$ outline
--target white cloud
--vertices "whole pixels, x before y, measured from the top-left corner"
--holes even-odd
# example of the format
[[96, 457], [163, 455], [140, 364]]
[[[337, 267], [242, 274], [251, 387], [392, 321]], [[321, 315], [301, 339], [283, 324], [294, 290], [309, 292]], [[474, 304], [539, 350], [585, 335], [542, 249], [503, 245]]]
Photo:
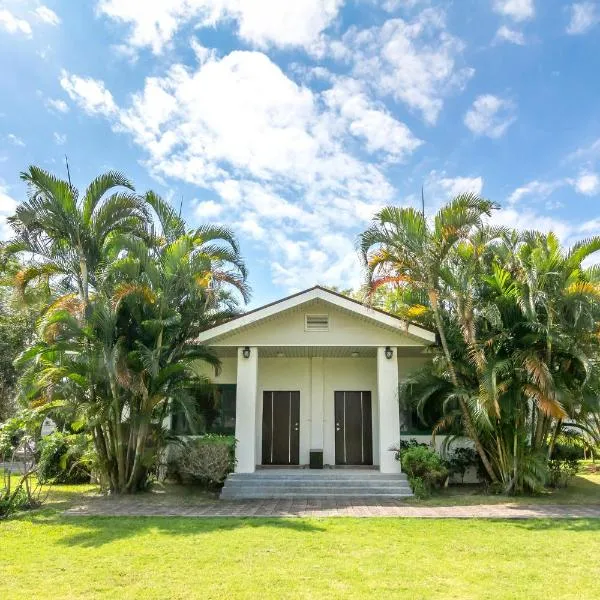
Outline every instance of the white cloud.
[[478, 96], [472, 106], [466, 114], [464, 120], [465, 125], [476, 135], [483, 135], [494, 139], [502, 137], [506, 132], [509, 126], [516, 120], [514, 103], [510, 100], [500, 98], [490, 94]]
[[26, 20], [18, 18], [6, 9], [0, 8], [0, 27], [11, 33], [21, 33], [28, 37], [32, 36], [32, 30], [30, 25]]
[[[411, 9], [421, 4], [428, 3], [428, 0], [384, 0], [382, 7], [384, 10], [391, 13], [401, 9]], [[378, 4], [378, 0], [372, 0], [374, 4]]]
[[41, 5], [34, 11], [37, 17], [44, 22], [55, 27], [61, 23], [61, 19], [59, 17], [55, 12], [46, 6]]
[[574, 186], [577, 192], [584, 195], [591, 196], [600, 193], [600, 177], [595, 173], [581, 173], [574, 182]]
[[71, 99], [78, 103], [81, 108], [90, 115], [101, 114], [107, 116], [116, 111], [116, 105], [111, 93], [105, 87], [104, 83], [90, 78], [85, 78], [69, 74], [64, 70], [61, 75], [60, 83]]
[[518, 22], [524, 21], [533, 18], [535, 14], [534, 0], [493, 0], [493, 9], [499, 14], [510, 18]]
[[560, 180], [548, 181], [543, 181], [535, 180], [523, 186], [516, 189], [508, 198], [508, 202], [511, 204], [515, 204], [528, 196], [533, 196], [535, 199], [542, 200], [548, 197], [555, 191], [569, 182], [561, 178]]
[[399, 18], [387, 20], [382, 26], [361, 30], [352, 26], [342, 38], [342, 43], [331, 43], [329, 47], [331, 55], [348, 61], [353, 65], [354, 75], [369, 83], [379, 94], [392, 96], [412, 109], [421, 112], [426, 122], [434, 125], [443, 106], [443, 99], [453, 91], [462, 88], [474, 73], [474, 69], [458, 66], [465, 46], [463, 42], [447, 32], [445, 12], [437, 9], [425, 9], [411, 22]]
[[513, 205], [528, 197], [535, 201], [545, 200], [560, 188], [568, 187], [579, 194], [591, 196], [600, 193], [600, 176], [595, 173], [584, 171], [577, 178], [565, 177], [549, 181], [535, 180], [528, 183], [518, 188], [512, 192], [508, 198], [509, 205]]
[[503, 24], [497, 31], [494, 40], [495, 43], [499, 43], [504, 42], [512, 43], [518, 45], [525, 45], [525, 39], [524, 35], [521, 31], [515, 30], [510, 28]]
[[7, 217], [12, 216], [17, 208], [17, 203], [8, 193], [8, 189], [0, 179], [0, 240], [4, 240], [10, 237], [11, 231], [6, 221]]
[[69, 111], [69, 107], [66, 102], [60, 99], [52, 99], [48, 98], [45, 103], [48, 108], [55, 111], [62, 113], [66, 113]]
[[247, 235], [252, 239], [257, 240], [265, 240], [268, 234], [267, 230], [260, 225], [257, 218], [247, 213], [242, 219], [236, 222], [236, 229]]
[[494, 225], [499, 226], [503, 226], [520, 230], [526, 230], [535, 229], [547, 233], [553, 231], [563, 243], [572, 243], [572, 237], [577, 231], [576, 227], [562, 220], [556, 218], [541, 214], [531, 209], [508, 207], [493, 212], [489, 221]]
[[24, 141], [19, 137], [12, 133], [11, 133], [7, 135], [7, 139], [13, 144], [16, 146], [23, 147], [26, 145]]
[[571, 16], [566, 30], [569, 35], [577, 35], [586, 33], [600, 22], [600, 13], [596, 4], [589, 1], [573, 3], [569, 8]]
[[[126, 107], [118, 107], [103, 83], [64, 73], [61, 79], [71, 98], [86, 111], [103, 114], [117, 131], [127, 133], [146, 154], [146, 165], [154, 176], [178, 179], [216, 193], [219, 197], [194, 205], [192, 211], [198, 220], [226, 213], [241, 236], [267, 243], [277, 282], [316, 280], [322, 257], [333, 253], [325, 242], [332, 229], [353, 241], [358, 230], [370, 220], [375, 211], [391, 201], [395, 192], [384, 174], [385, 163], [407, 156], [421, 143], [381, 105], [373, 100], [365, 83], [340, 77], [326, 83], [324, 91], [314, 91], [293, 81], [265, 55], [259, 52], [237, 51], [220, 58], [211, 53], [193, 68], [173, 65], [164, 77], [149, 77]], [[353, 251], [351, 257], [334, 255], [324, 272], [334, 277], [353, 277], [360, 270]], [[383, 164], [365, 159], [365, 152], [384, 156]], [[293, 254], [292, 246], [306, 251], [298, 257]], [[279, 268], [291, 270], [287, 279]]]
[[[458, 195], [465, 193], [482, 194], [484, 183], [483, 177], [479, 176], [470, 177], [468, 176], [459, 176], [451, 177], [445, 172], [438, 172], [434, 170], [430, 172], [425, 181], [424, 188], [424, 196], [426, 213], [430, 215], [436, 212], [442, 205]], [[421, 198], [414, 198], [412, 203], [421, 207]]]
[[201, 221], [206, 221], [218, 216], [222, 213], [224, 209], [223, 205], [213, 200], [209, 200], [207, 201], [197, 202], [194, 207], [194, 212], [196, 217]]
[[394, 161], [400, 161], [419, 147], [423, 142], [415, 137], [407, 126], [393, 117], [384, 107], [376, 104], [368, 98], [362, 83], [354, 79], [346, 78], [337, 80], [331, 89], [327, 90], [323, 95], [327, 105], [338, 113], [352, 135], [366, 140], [366, 150], [372, 153], [382, 151], [386, 153], [389, 160]]
[[362, 283], [360, 265], [353, 239], [347, 235], [335, 233], [336, 234], [325, 234], [322, 239], [322, 246], [317, 248], [311, 243], [302, 241], [298, 242], [283, 236], [276, 236], [275, 243], [281, 259], [273, 261], [273, 279], [275, 283], [284, 287], [292, 292], [301, 290], [317, 283], [356, 288]]
[[211, 59], [215, 59], [217, 57], [217, 53], [215, 49], [208, 48], [199, 43], [196, 39], [192, 39], [190, 43], [193, 51], [199, 64], [204, 64], [207, 60]]
[[197, 27], [214, 27], [221, 22], [231, 20], [236, 21], [238, 37], [260, 49], [271, 46], [312, 48], [319, 43], [322, 32], [329, 27], [337, 15], [344, 0], [296, 0], [292, 1], [272, 0], [172, 0], [162, 2], [147, 2], [141, 3], [137, 0], [99, 0], [98, 12], [130, 26], [129, 45], [137, 48], [150, 47], [155, 54], [159, 54], [184, 24], [191, 23]]
[[447, 193], [447, 199], [449, 199], [464, 193], [472, 193], [478, 195], [480, 195], [483, 189], [483, 179], [480, 175], [479, 177], [461, 177], [449, 178], [445, 177], [439, 180], [439, 184], [442, 190]]
[[596, 140], [588, 146], [583, 146], [579, 148], [575, 151], [570, 154], [566, 157], [565, 162], [571, 162], [581, 160], [587, 160], [593, 163], [595, 161], [600, 159], [600, 138]]
[[63, 145], [67, 142], [67, 138], [66, 134], [61, 134], [55, 131], [53, 135], [54, 139], [54, 140], [57, 145]]

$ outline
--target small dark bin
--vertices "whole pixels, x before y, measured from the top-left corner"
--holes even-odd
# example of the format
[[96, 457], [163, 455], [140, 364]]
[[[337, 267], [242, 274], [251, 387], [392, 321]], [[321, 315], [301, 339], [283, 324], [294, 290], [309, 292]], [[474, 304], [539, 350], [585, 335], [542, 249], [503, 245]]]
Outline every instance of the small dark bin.
[[323, 450], [310, 450], [310, 464], [309, 462], [310, 469], [323, 469]]

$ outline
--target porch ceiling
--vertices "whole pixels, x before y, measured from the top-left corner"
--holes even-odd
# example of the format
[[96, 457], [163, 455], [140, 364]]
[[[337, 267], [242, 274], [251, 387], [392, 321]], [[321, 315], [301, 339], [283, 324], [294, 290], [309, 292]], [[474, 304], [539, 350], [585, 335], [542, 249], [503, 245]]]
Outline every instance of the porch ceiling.
[[[315, 357], [338, 358], [375, 358], [377, 354], [377, 347], [371, 346], [298, 346], [263, 346], [258, 349], [260, 358], [308, 358]], [[414, 357], [423, 356], [426, 350], [413, 347], [398, 347], [398, 357]], [[214, 347], [213, 349], [219, 357], [237, 357], [237, 347]]]

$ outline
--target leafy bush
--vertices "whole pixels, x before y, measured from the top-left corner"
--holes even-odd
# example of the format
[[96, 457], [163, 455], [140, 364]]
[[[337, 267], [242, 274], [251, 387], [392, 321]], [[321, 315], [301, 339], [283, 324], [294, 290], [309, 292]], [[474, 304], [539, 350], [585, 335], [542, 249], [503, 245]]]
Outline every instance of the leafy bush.
[[416, 445], [400, 452], [401, 463], [403, 470], [407, 475], [413, 489], [413, 493], [419, 497], [425, 497], [431, 494], [432, 491], [443, 486], [447, 480], [449, 473], [441, 457], [434, 451], [428, 447], [421, 445]]
[[28, 436], [24, 436], [16, 449], [22, 457], [20, 474], [13, 474], [7, 469], [0, 471], [0, 519], [5, 518], [20, 510], [36, 508], [42, 504], [42, 487], [37, 477], [37, 468], [33, 440]]
[[228, 474], [234, 470], [235, 464], [235, 439], [231, 436], [208, 434], [199, 438], [187, 441], [176, 459], [176, 470], [185, 478], [190, 478], [209, 485], [218, 485], [224, 482]]
[[425, 499], [431, 497], [431, 490], [430, 488], [421, 477], [413, 477], [409, 479], [412, 490], [415, 497], [419, 499]]
[[450, 475], [459, 475], [461, 478], [461, 482], [464, 483], [464, 478], [467, 471], [470, 467], [477, 467], [480, 460], [478, 454], [473, 448], [467, 447], [460, 447], [453, 449], [452, 453], [448, 455], [446, 462]]
[[85, 434], [66, 434], [59, 432], [55, 432], [39, 440], [38, 478], [43, 483], [50, 481], [57, 483], [83, 483], [89, 481], [90, 475], [88, 456], [91, 445], [91, 439]]
[[20, 419], [14, 418], [9, 420], [0, 427], [0, 460], [11, 460], [14, 452], [26, 432]]
[[576, 475], [580, 469], [580, 464], [579, 460], [567, 459], [553, 459], [549, 461], [549, 485], [553, 487], [567, 487], [569, 483]]
[[401, 456], [406, 450], [417, 447], [430, 448], [428, 444], [418, 442], [415, 438], [412, 438], [408, 440], [401, 440], [399, 446], [396, 450], [396, 460], [400, 460]]
[[548, 463], [549, 473], [549, 485], [553, 487], [566, 487], [580, 469], [580, 460], [583, 456], [583, 450], [579, 445], [568, 444], [556, 444], [553, 449], [552, 456]]
[[4, 470], [1, 475], [0, 490], [0, 519], [4, 518], [17, 511], [28, 508], [29, 502], [27, 491], [19, 481], [15, 486], [12, 480], [11, 474], [8, 470]]

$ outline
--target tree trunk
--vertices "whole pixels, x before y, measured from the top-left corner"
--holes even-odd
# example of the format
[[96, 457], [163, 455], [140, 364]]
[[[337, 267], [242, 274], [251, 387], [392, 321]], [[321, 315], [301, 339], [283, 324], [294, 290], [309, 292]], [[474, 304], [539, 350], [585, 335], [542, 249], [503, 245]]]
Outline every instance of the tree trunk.
[[562, 419], [558, 419], [555, 425], [553, 434], [549, 444], [547, 457], [549, 461], [550, 460], [553, 452], [556, 441], [561, 429], [562, 425]]
[[142, 464], [143, 455], [145, 448], [146, 438], [148, 434], [148, 423], [142, 422], [139, 427], [137, 436], [134, 460], [130, 475], [126, 485], [126, 492], [131, 493], [137, 491]]
[[[428, 293], [440, 339], [443, 350], [447, 363], [453, 385], [458, 389], [459, 385], [458, 380], [445, 335], [445, 329], [439, 312], [438, 293], [432, 286]], [[467, 405], [463, 398], [459, 398], [459, 403], [467, 432], [474, 444], [477, 452], [481, 459], [485, 469], [492, 482], [497, 482], [497, 478], [477, 433], [474, 425]]]

